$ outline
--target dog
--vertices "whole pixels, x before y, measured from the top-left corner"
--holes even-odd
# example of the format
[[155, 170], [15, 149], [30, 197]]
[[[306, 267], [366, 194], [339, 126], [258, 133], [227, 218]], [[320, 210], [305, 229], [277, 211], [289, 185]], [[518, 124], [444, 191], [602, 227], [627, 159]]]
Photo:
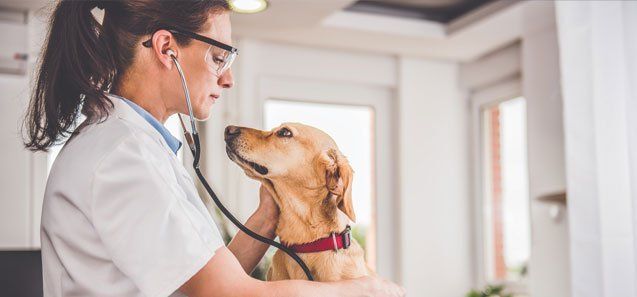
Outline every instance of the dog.
[[[356, 278], [374, 273], [367, 267], [364, 258], [364, 251], [355, 239], [349, 235], [349, 221], [356, 221], [352, 200], [352, 190], [353, 170], [331, 137], [319, 129], [298, 123], [285, 123], [269, 131], [265, 131], [245, 127], [229, 126], [225, 129], [226, 152], [230, 159], [241, 167], [247, 176], [261, 182], [272, 195], [280, 210], [279, 221], [275, 232], [284, 245], [299, 250], [317, 248], [319, 240], [327, 250], [297, 253], [306, 263], [316, 281], [333, 281]], [[271, 281], [287, 279], [306, 279], [304, 272], [293, 259], [280, 250], [276, 250], [266, 277]]]

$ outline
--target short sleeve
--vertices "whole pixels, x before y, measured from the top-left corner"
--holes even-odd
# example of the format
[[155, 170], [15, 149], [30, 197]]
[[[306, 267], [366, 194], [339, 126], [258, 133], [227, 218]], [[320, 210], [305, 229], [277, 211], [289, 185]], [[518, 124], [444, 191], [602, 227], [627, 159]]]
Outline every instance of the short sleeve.
[[91, 216], [94, 227], [116, 266], [133, 281], [142, 293], [147, 296], [169, 296], [204, 266], [223, 243], [219, 235], [219, 240], [210, 240], [210, 234], [203, 234], [215, 227], [206, 225], [214, 224], [210, 218], [206, 219], [186, 197], [176, 180], [169, 175], [174, 174], [170, 165], [161, 154], [166, 152], [147, 147], [143, 141], [132, 135], [116, 146], [114, 150], [102, 160], [95, 171], [92, 183]]

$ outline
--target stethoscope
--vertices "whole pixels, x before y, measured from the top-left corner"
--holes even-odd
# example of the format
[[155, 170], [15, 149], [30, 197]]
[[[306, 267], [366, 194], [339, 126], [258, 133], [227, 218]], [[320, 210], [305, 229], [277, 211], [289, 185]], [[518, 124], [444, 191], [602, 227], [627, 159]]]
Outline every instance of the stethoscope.
[[170, 55], [179, 73], [187, 104], [192, 133], [187, 130], [181, 115], [179, 113], [179, 119], [184, 132], [185, 139], [193, 156], [193, 168], [200, 181], [213, 201], [225, 216], [237, 227], [242, 231], [251, 237], [261, 242], [275, 247], [283, 251], [296, 261], [303, 270], [309, 280], [314, 281], [313, 277], [309, 269], [300, 257], [296, 253], [280, 243], [260, 235], [254, 232], [245, 226], [230, 213], [221, 202], [201, 172], [199, 165], [201, 150], [200, 139], [196, 127], [189, 92], [184, 74], [180, 64], [177, 59], [173, 50], [167, 50], [166, 53]]

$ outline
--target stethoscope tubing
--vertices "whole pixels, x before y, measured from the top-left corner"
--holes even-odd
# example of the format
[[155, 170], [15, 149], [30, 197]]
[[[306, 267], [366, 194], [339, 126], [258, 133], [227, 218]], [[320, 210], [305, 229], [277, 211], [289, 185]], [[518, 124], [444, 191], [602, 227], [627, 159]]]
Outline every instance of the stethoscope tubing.
[[293, 251], [282, 244], [271, 239], [261, 236], [244, 225], [224, 206], [205, 178], [200, 169], [199, 163], [201, 155], [201, 146], [199, 136], [195, 124], [189, 92], [183, 71], [175, 56], [170, 55], [179, 73], [187, 102], [192, 133], [189, 133], [186, 128], [179, 113], [179, 118], [184, 131], [184, 135], [194, 159], [192, 166], [198, 178], [215, 204], [228, 219], [238, 228], [249, 236], [261, 242], [275, 247], [289, 255], [302, 269], [307, 276], [308, 280], [313, 281], [314, 279], [309, 269], [302, 259]]

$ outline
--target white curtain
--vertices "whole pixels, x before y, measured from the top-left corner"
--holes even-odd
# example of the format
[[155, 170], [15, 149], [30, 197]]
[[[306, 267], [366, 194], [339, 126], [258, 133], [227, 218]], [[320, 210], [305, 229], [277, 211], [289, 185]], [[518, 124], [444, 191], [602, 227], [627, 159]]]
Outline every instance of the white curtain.
[[564, 110], [564, 118], [571, 258], [571, 276], [572, 296], [583, 297], [597, 297], [636, 296], [637, 222], [637, 108], [637, 1], [556, 1]]

